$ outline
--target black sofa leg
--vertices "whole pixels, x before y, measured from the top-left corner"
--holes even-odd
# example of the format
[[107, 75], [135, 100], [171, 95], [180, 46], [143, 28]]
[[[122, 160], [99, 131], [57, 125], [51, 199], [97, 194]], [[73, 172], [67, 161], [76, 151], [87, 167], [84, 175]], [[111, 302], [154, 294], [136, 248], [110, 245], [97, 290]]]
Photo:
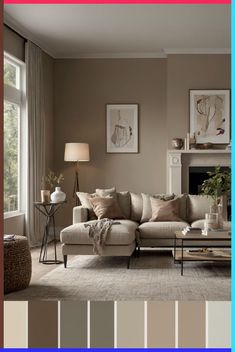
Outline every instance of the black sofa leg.
[[140, 246], [138, 244], [138, 257], [140, 257]]
[[67, 268], [67, 255], [62, 256], [64, 257], [64, 268]]
[[127, 269], [131, 268], [130, 267], [131, 256], [128, 257], [127, 265]]

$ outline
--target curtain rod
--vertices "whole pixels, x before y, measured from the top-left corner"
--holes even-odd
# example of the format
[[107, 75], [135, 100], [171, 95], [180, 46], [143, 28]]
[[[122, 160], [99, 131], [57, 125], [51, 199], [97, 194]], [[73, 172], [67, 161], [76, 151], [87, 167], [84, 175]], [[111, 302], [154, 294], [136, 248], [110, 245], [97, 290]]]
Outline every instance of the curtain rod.
[[4, 27], [5, 26], [9, 29], [14, 33], [20, 37], [25, 41], [23, 42], [27, 42], [27, 39], [20, 34], [15, 30], [8, 25], [4, 23]]

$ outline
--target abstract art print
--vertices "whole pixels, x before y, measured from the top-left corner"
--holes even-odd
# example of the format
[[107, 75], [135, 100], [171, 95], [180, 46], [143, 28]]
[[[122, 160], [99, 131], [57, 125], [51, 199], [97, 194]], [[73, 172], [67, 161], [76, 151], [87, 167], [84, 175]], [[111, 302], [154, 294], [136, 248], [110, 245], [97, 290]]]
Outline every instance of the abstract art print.
[[196, 143], [204, 143], [225, 144], [229, 143], [230, 139], [230, 90], [190, 90], [190, 132], [195, 133]]
[[138, 153], [138, 104], [106, 104], [106, 144], [108, 153]]

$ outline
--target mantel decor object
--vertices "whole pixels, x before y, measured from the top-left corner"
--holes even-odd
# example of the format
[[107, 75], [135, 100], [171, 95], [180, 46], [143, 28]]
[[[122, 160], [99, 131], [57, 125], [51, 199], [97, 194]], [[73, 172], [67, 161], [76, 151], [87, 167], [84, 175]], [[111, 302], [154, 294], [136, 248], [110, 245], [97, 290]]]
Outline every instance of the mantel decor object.
[[65, 143], [64, 161], [69, 162], [73, 162], [74, 166], [75, 175], [73, 191], [73, 196], [75, 199], [76, 206], [77, 205], [79, 204], [79, 200], [76, 194], [79, 190], [79, 174], [78, 176], [79, 170], [79, 162], [86, 162], [90, 161], [89, 147], [88, 143]]
[[183, 139], [181, 138], [173, 138], [172, 140], [172, 144], [171, 142], [173, 149], [179, 150], [182, 149], [182, 148], [184, 144]]

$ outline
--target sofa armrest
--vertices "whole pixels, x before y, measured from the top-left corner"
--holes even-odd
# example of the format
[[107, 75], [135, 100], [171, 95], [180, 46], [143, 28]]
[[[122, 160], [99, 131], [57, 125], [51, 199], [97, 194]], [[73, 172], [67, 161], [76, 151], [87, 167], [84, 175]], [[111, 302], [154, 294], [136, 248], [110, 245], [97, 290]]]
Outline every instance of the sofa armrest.
[[73, 208], [73, 224], [77, 223], [84, 222], [88, 221], [88, 209], [84, 207], [80, 206], [77, 206]]

